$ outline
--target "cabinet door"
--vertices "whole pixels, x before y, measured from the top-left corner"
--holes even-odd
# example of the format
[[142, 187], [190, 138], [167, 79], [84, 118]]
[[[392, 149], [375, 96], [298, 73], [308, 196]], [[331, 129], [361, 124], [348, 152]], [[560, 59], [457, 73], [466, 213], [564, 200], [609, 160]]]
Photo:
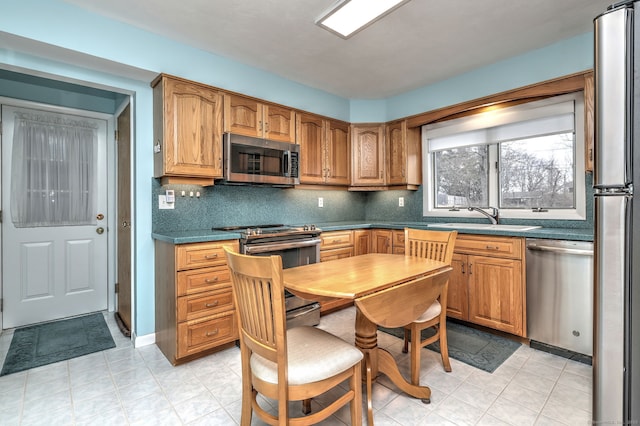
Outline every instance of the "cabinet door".
[[462, 320], [468, 320], [467, 276], [467, 256], [454, 253], [451, 265], [453, 269], [450, 275], [448, 284], [447, 301], [447, 316]]
[[352, 130], [352, 173], [351, 186], [376, 186], [385, 185], [386, 180], [384, 170], [385, 159], [384, 140], [384, 125], [353, 125]]
[[297, 127], [297, 142], [300, 146], [300, 155], [301, 159], [300, 168], [300, 182], [308, 184], [319, 184], [324, 183], [325, 171], [324, 162], [325, 152], [323, 143], [324, 139], [324, 127], [322, 118], [311, 114], [298, 113], [296, 117]]
[[386, 139], [387, 151], [388, 181], [389, 185], [406, 184], [406, 149], [405, 126], [403, 126], [403, 121], [391, 123], [387, 127], [387, 141]]
[[377, 229], [372, 231], [372, 253], [392, 253], [392, 230], [385, 230]]
[[522, 263], [518, 260], [496, 258], [476, 256], [469, 256], [468, 270], [469, 276], [468, 300], [469, 304], [469, 320], [475, 323], [517, 335], [523, 335], [523, 310]]
[[360, 255], [367, 254], [371, 251], [370, 246], [371, 248], [371, 232], [368, 230], [354, 230], [354, 237], [355, 240], [354, 245], [354, 255]]
[[224, 131], [247, 136], [258, 137], [263, 137], [262, 105], [257, 100], [233, 94], [224, 94]]
[[264, 130], [265, 128], [264, 137], [271, 140], [293, 143], [295, 142], [295, 114], [292, 109], [274, 105], [263, 105], [263, 116], [265, 123]]
[[158, 154], [162, 156], [162, 170], [156, 167], [156, 176], [214, 177], [222, 177], [222, 145], [221, 141], [222, 115], [222, 95], [218, 91], [195, 84], [165, 77], [162, 81], [162, 93], [158, 92], [153, 93], [162, 97], [162, 103], [164, 111], [163, 126], [163, 146]]
[[393, 254], [405, 254], [405, 235], [404, 230], [393, 230], [392, 233], [393, 238], [392, 245], [392, 250]]
[[351, 144], [349, 124], [336, 121], [328, 121], [328, 128], [326, 144], [326, 183], [337, 185], [350, 185]]

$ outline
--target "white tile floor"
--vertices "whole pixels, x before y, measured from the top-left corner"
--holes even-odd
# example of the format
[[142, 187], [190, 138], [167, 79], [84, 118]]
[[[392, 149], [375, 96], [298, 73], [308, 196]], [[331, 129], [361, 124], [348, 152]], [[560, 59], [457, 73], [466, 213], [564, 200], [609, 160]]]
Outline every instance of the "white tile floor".
[[[118, 347], [109, 350], [23, 372], [0, 377], [0, 425], [15, 425], [233, 425], [239, 423], [241, 387], [240, 382], [240, 353], [235, 347], [178, 367], [171, 366], [155, 345], [134, 349], [129, 341], [118, 331], [111, 313], [104, 313]], [[453, 372], [445, 373], [442, 369], [439, 354], [423, 349], [421, 383], [428, 384], [432, 390], [431, 404], [426, 405], [397, 391], [384, 376], [373, 386], [374, 419], [377, 425], [573, 425], [591, 423], [591, 367], [583, 364], [535, 350], [523, 345], [492, 375], [452, 359]], [[320, 326], [349, 341], [353, 342], [354, 308], [323, 317]], [[380, 332], [379, 344], [395, 355], [404, 374], [409, 374], [409, 356], [401, 353], [401, 340]], [[0, 337], [0, 364], [4, 361], [11, 339], [11, 332], [4, 332]], [[341, 425], [350, 422], [346, 409], [322, 424]], [[323, 404], [323, 398], [316, 398], [312, 404]]]

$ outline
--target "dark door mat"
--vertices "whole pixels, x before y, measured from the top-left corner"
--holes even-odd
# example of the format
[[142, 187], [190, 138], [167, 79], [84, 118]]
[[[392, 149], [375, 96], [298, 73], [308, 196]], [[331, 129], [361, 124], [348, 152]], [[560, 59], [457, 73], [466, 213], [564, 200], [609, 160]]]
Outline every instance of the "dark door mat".
[[101, 312], [80, 317], [19, 328], [15, 330], [0, 376], [14, 373], [112, 348], [116, 346]]
[[[451, 321], [447, 321], [447, 333], [449, 356], [479, 369], [492, 373], [521, 346], [521, 343]], [[400, 338], [404, 337], [404, 328], [398, 328], [390, 329], [379, 327], [380, 330]], [[422, 330], [422, 340], [434, 334], [433, 329]], [[439, 342], [434, 342], [426, 347], [429, 349], [440, 352]]]

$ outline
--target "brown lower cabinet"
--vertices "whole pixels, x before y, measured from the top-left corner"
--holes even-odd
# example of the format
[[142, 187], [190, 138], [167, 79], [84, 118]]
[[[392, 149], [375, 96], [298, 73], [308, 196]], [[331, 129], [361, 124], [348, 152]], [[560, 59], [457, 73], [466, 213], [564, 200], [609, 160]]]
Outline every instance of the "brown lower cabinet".
[[452, 264], [453, 270], [449, 280], [447, 303], [447, 312], [448, 316], [516, 335], [526, 337], [525, 285], [524, 246], [524, 237], [498, 237], [483, 235], [464, 235], [458, 234]]
[[194, 243], [176, 245], [161, 241], [155, 241], [155, 290], [156, 344], [173, 365], [210, 353], [233, 344], [238, 338], [238, 329], [229, 272], [223, 248], [226, 245], [238, 251], [238, 240], [226, 240], [218, 242]]
[[[453, 269], [449, 281], [447, 304], [447, 315], [451, 317], [520, 336], [526, 337], [525, 280], [524, 238], [483, 235], [472, 235], [458, 234], [452, 264]], [[342, 257], [364, 254], [370, 252], [404, 254], [404, 230], [372, 229], [364, 230], [323, 232], [323, 241], [321, 247], [321, 261], [327, 261]], [[337, 300], [321, 304], [323, 313], [336, 310], [350, 305], [349, 301]]]

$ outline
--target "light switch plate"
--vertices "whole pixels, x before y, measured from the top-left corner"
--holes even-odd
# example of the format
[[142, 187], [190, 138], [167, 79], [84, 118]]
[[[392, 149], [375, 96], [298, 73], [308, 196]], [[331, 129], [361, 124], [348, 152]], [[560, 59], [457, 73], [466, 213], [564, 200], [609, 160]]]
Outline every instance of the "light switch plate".
[[400, 207], [404, 207], [404, 197], [399, 197], [398, 202], [398, 206]]
[[166, 195], [158, 195], [159, 199], [158, 203], [159, 205], [159, 209], [174, 209], [175, 207], [175, 203], [173, 202], [171, 203], [167, 202]]

